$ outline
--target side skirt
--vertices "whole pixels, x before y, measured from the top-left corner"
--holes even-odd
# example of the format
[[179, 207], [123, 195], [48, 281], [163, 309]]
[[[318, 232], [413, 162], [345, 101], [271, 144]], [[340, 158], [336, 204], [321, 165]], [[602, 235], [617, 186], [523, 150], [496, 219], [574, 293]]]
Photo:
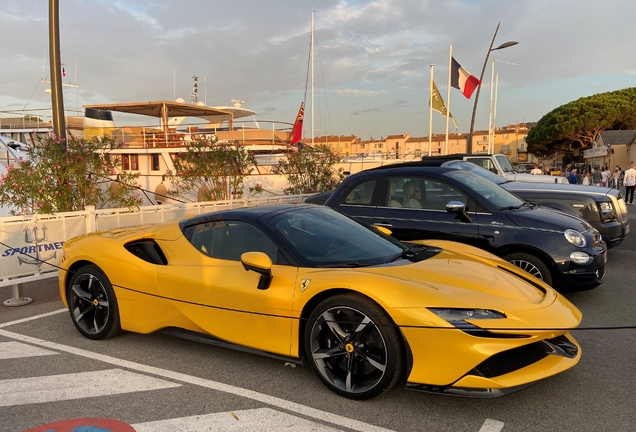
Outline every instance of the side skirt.
[[219, 347], [270, 358], [298, 365], [304, 365], [305, 363], [302, 358], [290, 357], [271, 353], [235, 344], [216, 338], [212, 336], [178, 328], [171, 328], [173, 327], [160, 330], [160, 332], [169, 336], [215, 346]]

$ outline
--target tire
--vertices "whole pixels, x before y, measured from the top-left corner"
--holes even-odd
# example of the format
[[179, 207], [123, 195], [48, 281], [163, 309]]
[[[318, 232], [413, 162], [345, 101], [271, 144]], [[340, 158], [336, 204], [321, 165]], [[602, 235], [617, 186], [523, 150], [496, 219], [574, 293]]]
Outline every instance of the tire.
[[81, 334], [90, 339], [99, 340], [113, 336], [121, 332], [117, 300], [111, 284], [106, 275], [96, 265], [86, 265], [75, 271], [68, 286], [67, 297], [71, 318], [75, 326]]
[[551, 272], [547, 265], [539, 258], [526, 252], [518, 252], [509, 254], [503, 257], [503, 259], [522, 269], [551, 286], [553, 281]]
[[365, 297], [355, 294], [344, 294], [331, 297], [320, 303], [312, 312], [306, 327], [304, 338], [305, 352], [313, 370], [322, 382], [332, 391], [347, 398], [361, 400], [373, 398], [390, 389], [400, 380], [404, 372], [404, 355], [402, 342], [397, 328], [385, 312], [376, 304]]

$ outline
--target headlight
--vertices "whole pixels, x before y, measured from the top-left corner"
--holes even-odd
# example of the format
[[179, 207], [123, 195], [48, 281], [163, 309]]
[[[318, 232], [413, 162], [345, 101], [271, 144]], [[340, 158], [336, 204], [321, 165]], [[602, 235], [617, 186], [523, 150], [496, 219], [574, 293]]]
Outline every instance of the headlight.
[[434, 308], [428, 308], [431, 312], [450, 323], [463, 322], [464, 320], [485, 319], [497, 319], [506, 318], [505, 314], [494, 310], [476, 309], [456, 309]]
[[603, 223], [604, 222], [609, 222], [607, 221], [615, 220], [616, 218], [615, 212], [610, 202], [601, 202], [600, 204], [599, 202], [599, 207]]
[[572, 244], [578, 247], [585, 247], [586, 245], [586, 240], [584, 236], [579, 232], [575, 230], [571, 229], [567, 229], [564, 233], [566, 239]]
[[583, 265], [591, 263], [594, 260], [591, 256], [584, 252], [576, 251], [578, 252], [575, 252], [571, 253], [570, 258], [574, 263]]

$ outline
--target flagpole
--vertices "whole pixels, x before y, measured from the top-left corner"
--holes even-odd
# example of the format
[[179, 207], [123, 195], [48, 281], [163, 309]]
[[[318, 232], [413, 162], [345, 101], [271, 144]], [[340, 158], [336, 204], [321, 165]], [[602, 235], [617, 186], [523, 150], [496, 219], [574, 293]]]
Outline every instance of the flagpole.
[[447, 109], [446, 120], [445, 143], [445, 154], [448, 155], [448, 150], [449, 128], [450, 111], [451, 83], [452, 57], [452, 45], [450, 46], [449, 55], [448, 80], [447, 97]]
[[494, 80], [494, 70], [495, 62], [496, 61], [492, 60], [490, 90], [490, 100], [489, 117], [488, 140], [488, 153], [492, 153], [492, 132], [493, 110], [493, 102]]
[[312, 10], [311, 29], [311, 37], [310, 35], [311, 43], [310, 47], [311, 67], [311, 99], [312, 105], [311, 110], [312, 114], [311, 123], [312, 123], [311, 130], [311, 139], [312, 147], [314, 147], [314, 138], [315, 134], [314, 123], [314, 20], [315, 10]]
[[496, 127], [496, 121], [497, 103], [498, 81], [498, 74], [497, 72], [495, 79], [495, 88], [493, 110], [493, 136], [492, 153], [495, 153], [495, 149]]
[[434, 73], [434, 64], [430, 64], [430, 72], [429, 95], [429, 108], [430, 106], [429, 113], [429, 139], [428, 156], [431, 156], [432, 140], [432, 129], [433, 107], [433, 87], [434, 77], [433, 79]]

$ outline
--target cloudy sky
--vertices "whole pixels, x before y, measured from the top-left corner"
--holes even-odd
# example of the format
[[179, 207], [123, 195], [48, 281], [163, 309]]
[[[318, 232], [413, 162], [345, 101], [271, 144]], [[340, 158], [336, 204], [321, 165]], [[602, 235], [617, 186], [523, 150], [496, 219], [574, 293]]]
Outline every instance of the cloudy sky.
[[[478, 78], [495, 28], [501, 24], [494, 46], [513, 40], [520, 44], [490, 54], [499, 75], [497, 125], [538, 120], [548, 111], [581, 97], [636, 85], [636, 1], [624, 0], [358, 0], [59, 0], [62, 59], [69, 79], [80, 86], [64, 90], [67, 110], [86, 104], [183, 98], [188, 100], [194, 74], [199, 77], [199, 97], [210, 105], [230, 105], [232, 98], [245, 101], [244, 107], [257, 111], [260, 119], [292, 122], [305, 93], [312, 7], [315, 12], [315, 134], [355, 134], [365, 139], [407, 132], [416, 137], [429, 134], [428, 103], [430, 64], [435, 64], [435, 81], [446, 100], [449, 46], [456, 60]], [[40, 79], [48, 74], [48, 0], [2, 0], [0, 11], [0, 110], [50, 108], [50, 97]], [[451, 110], [462, 132], [468, 132], [475, 95], [468, 101], [456, 88], [451, 91]], [[476, 129], [488, 128], [491, 66], [489, 59], [477, 113]], [[304, 135], [311, 134], [311, 92], [309, 88]], [[433, 133], [444, 133], [444, 119], [434, 112]]]

